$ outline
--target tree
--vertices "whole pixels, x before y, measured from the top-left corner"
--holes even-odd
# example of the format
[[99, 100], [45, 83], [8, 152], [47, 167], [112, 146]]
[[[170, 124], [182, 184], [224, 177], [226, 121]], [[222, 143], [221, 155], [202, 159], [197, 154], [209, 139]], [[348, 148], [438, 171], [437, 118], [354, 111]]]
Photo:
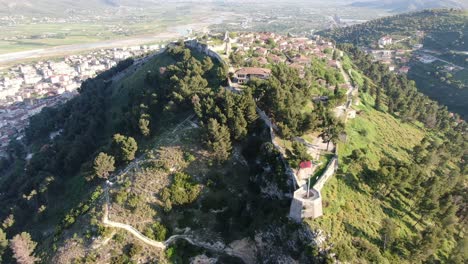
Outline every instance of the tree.
[[150, 130], [149, 126], [150, 122], [148, 119], [142, 116], [139, 120], [139, 127], [140, 131], [143, 136], [149, 136], [150, 134]]
[[380, 85], [379, 88], [378, 86], [376, 90], [375, 105], [375, 109], [380, 110], [378, 111], [382, 110], [381, 99], [381, 90]]
[[339, 88], [338, 85], [339, 84], [335, 85], [334, 91], [334, 95], [337, 96], [339, 92]]
[[106, 154], [107, 153], [100, 152], [94, 161], [94, 171], [97, 176], [101, 178], [107, 178], [109, 174], [109, 172], [113, 172], [115, 169], [114, 165], [115, 161], [114, 157]]
[[386, 218], [382, 220], [381, 226], [382, 226], [380, 231], [383, 243], [383, 250], [385, 251], [387, 248], [387, 246], [391, 246], [395, 241], [397, 239], [398, 233], [398, 228], [396, 224], [389, 218]]
[[119, 162], [125, 162], [133, 160], [135, 158], [135, 154], [138, 148], [138, 147], [137, 143], [133, 137], [127, 137], [120, 134], [115, 134], [113, 137], [112, 146], [113, 152]]
[[6, 217], [2, 223], [2, 225], [5, 230], [11, 227], [15, 222], [15, 218], [13, 214], [9, 214], [7, 218]]
[[202, 68], [204, 72], [207, 72], [212, 69], [214, 65], [210, 57], [206, 56], [203, 60], [202, 64]]
[[226, 65], [222, 64], [218, 67], [217, 72], [217, 77], [222, 80], [224, 81], [227, 77], [228, 69]]
[[334, 115], [330, 112], [326, 112], [324, 115], [323, 130], [321, 136], [326, 143], [327, 141], [327, 151], [329, 147], [329, 143], [332, 141], [336, 143], [336, 142], [339, 138], [340, 134], [343, 133], [344, 129], [344, 124], [334, 117], [332, 116]]
[[362, 92], [366, 93], [370, 91], [370, 89], [369, 80], [366, 78], [364, 78], [364, 83], [362, 88]]
[[307, 147], [302, 143], [297, 141], [293, 141], [292, 146], [293, 149], [291, 155], [291, 163], [298, 166], [302, 161], [308, 161], [313, 159], [307, 151]]
[[15, 236], [10, 241], [10, 247], [13, 253], [13, 257], [16, 259], [19, 264], [32, 264], [41, 259], [34, 257], [33, 252], [37, 244], [37, 243], [32, 240], [30, 234], [25, 232], [23, 232]]
[[4, 252], [8, 245], [8, 240], [7, 240], [5, 232], [1, 229], [0, 230], [0, 264], [2, 261], [2, 256]]
[[219, 124], [216, 119], [211, 118], [208, 120], [207, 131], [207, 138], [206, 142], [208, 147], [214, 154], [215, 160], [219, 162], [224, 162], [229, 158], [230, 152], [232, 148], [229, 130], [227, 126]]
[[16, 159], [20, 159], [25, 157], [26, 155], [26, 151], [24, 145], [19, 141], [15, 139], [13, 140], [11, 140], [7, 148], [7, 153], [9, 154], [10, 158]]

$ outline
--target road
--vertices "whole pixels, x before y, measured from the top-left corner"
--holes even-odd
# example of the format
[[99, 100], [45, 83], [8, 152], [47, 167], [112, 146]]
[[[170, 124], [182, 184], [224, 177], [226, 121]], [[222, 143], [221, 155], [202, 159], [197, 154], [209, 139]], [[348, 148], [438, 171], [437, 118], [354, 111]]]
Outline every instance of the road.
[[[440, 58], [433, 55], [434, 54], [438, 54], [434, 52], [429, 50], [424, 49], [414, 53], [424, 55], [430, 56], [435, 59], [445, 63], [452, 66], [453, 67], [457, 67], [461, 69], [462, 70], [465, 68], [461, 66], [460, 66], [448, 61], [441, 59]], [[431, 53], [430, 55], [426, 53]]]
[[110, 40], [88, 43], [65, 45], [47, 48], [2, 54], [0, 54], [0, 65], [5, 65], [13, 63], [17, 63], [20, 61], [59, 56], [74, 54], [84, 51], [98, 49], [122, 47], [140, 45], [153, 42], [166, 42], [179, 39], [186, 36], [187, 29], [193, 30], [193, 32], [205, 32], [209, 26], [221, 23], [226, 18], [233, 14], [229, 12], [220, 12], [211, 17], [202, 19], [194, 23], [171, 26], [163, 32], [152, 34], [137, 36], [125, 39]]

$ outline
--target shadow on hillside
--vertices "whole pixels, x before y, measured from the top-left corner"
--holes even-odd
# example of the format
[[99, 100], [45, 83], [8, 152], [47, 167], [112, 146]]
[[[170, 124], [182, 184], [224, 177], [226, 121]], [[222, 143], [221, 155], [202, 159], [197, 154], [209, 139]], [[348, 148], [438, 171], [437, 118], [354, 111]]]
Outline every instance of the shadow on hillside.
[[380, 244], [380, 240], [369, 236], [369, 234], [363, 230], [347, 222], [344, 222], [344, 225], [346, 232], [350, 233], [353, 236], [366, 239], [367, 240], [373, 244], [377, 246], [381, 245]]
[[360, 193], [361, 194], [368, 195], [368, 192], [367, 192], [361, 187], [364, 183], [361, 181], [365, 181], [366, 177], [363, 169], [361, 172], [362, 177], [359, 177], [352, 173], [338, 174], [336, 175], [338, 176], [342, 176], [338, 178], [342, 181], [349, 187], [353, 190]]
[[401, 222], [407, 226], [407, 228], [413, 231], [417, 231], [416, 230], [411, 223], [406, 220], [404, 220], [396, 210], [392, 208], [387, 206], [381, 205], [381, 207], [384, 213], [388, 215], [390, 217], [395, 219], [399, 219]]
[[396, 194], [393, 194], [391, 200], [390, 198], [390, 203], [392, 207], [409, 216], [414, 219], [415, 218], [416, 218], [413, 212], [406, 208], [409, 207], [409, 204], [405, 202], [398, 198]]

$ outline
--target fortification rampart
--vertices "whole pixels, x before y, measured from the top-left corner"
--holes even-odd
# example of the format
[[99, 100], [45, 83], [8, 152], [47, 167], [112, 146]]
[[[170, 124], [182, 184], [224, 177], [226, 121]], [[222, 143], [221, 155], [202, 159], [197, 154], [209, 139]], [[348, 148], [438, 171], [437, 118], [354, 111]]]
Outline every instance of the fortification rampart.
[[[259, 116], [269, 128], [271, 140], [276, 149], [281, 153], [280, 156], [285, 167], [288, 178], [294, 182], [294, 187], [297, 188], [294, 192], [290, 207], [289, 217], [294, 220], [300, 222], [304, 218], [316, 218], [323, 215], [322, 205], [321, 190], [325, 184], [334, 174], [337, 168], [338, 164], [337, 156], [332, 158], [323, 174], [319, 178], [315, 185], [308, 190], [307, 183], [299, 187], [299, 181], [297, 176], [293, 169], [289, 165], [284, 156], [284, 150], [280, 145], [275, 142], [275, 133], [274, 131], [278, 129], [274, 123], [269, 118], [266, 113], [257, 107], [256, 110]], [[185, 45], [218, 60], [221, 64], [226, 64], [222, 57], [214, 51], [210, 49], [208, 45], [201, 43], [196, 39], [186, 40]], [[230, 86], [229, 89], [234, 91]]]

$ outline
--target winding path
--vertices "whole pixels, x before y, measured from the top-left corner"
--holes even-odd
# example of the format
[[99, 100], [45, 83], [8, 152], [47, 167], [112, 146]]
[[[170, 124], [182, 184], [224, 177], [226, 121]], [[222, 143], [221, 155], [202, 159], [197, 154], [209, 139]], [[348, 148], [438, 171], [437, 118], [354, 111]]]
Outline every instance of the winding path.
[[108, 204], [106, 204], [102, 221], [104, 225], [117, 228], [123, 229], [129, 232], [135, 236], [138, 239], [148, 245], [159, 248], [159, 249], [164, 250], [166, 249], [166, 243], [164, 243], [157, 241], [151, 239], [143, 235], [143, 234], [133, 227], [127, 224], [116, 222], [109, 220], [108, 215]]

